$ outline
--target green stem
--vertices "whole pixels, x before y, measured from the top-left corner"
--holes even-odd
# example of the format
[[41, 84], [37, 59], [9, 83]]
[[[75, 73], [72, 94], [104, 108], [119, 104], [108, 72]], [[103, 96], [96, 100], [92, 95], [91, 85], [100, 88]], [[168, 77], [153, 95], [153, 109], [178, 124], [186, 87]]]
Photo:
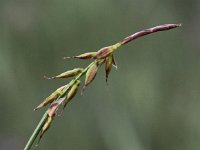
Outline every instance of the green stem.
[[48, 113], [47, 110], [38, 124], [30, 138], [27, 143], [24, 149], [25, 150], [29, 150], [32, 146], [34, 142], [42, 128], [46, 121], [48, 117]]

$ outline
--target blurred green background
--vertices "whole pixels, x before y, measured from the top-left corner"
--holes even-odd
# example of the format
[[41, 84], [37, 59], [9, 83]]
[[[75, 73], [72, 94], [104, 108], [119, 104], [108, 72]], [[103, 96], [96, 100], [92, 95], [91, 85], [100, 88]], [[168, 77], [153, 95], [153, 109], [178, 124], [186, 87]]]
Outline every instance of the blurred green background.
[[143, 29], [166, 23], [182, 23], [183, 27], [172, 30], [149, 35], [136, 40], [120, 48], [115, 55], [118, 66], [118, 71], [112, 70], [109, 80], [109, 87], [106, 87], [103, 66], [99, 71], [95, 80], [86, 90], [82, 97], [80, 91], [64, 112], [63, 116], [55, 119], [50, 129], [42, 140], [38, 148], [33, 147], [33, 149], [44, 150], [64, 149], [73, 150], [178, 150], [200, 150], [200, 144], [200, 52], [200, 28], [200, 0], [185, 1], [173, 0], [151, 0], [147, 1], [131, 0], [120, 1], [114, 0], [50, 0], [46, 1], [30, 0], [0, 0], [0, 112], [1, 116], [0, 129], [0, 150], [22, 150], [43, 114], [45, 109], [34, 112], [33, 108], [52, 92], [62, 85], [68, 83], [71, 79], [65, 79], [49, 81], [43, 79], [43, 75], [52, 76], [75, 67], [85, 67], [91, 61], [73, 60], [61, 60], [65, 56], [69, 56], [97, 50], [102, 47], [112, 44], [133, 33]]

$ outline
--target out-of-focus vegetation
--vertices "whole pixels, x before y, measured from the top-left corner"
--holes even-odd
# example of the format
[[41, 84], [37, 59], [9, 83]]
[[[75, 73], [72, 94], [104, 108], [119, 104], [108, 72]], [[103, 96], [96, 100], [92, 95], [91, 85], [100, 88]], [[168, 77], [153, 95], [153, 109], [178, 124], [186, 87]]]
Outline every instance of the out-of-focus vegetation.
[[56, 149], [91, 150], [111, 149], [120, 150], [178, 150], [200, 150], [200, 68], [200, 51], [199, 35], [200, 17], [199, 13], [200, 5], [200, 0], [185, 1], [172, 0], [164, 1], [135, 1], [93, 0], [81, 1], [67, 0], [50, 1], [0, 0], [0, 97], [1, 101], [0, 110], [1, 117], [0, 130], [0, 149], [18, 150], [23, 148], [45, 110], [33, 112], [33, 108], [53, 91], [70, 80], [65, 79], [49, 81], [43, 79], [43, 75], [51, 76], [78, 66], [87, 66], [90, 61], [72, 60], [61, 60], [65, 56], [70, 56], [90, 51], [95, 51], [102, 47], [113, 44], [124, 37], [142, 29], [165, 23], [183, 23], [182, 27], [174, 30], [152, 34], [134, 41], [119, 49], [115, 55], [119, 70], [112, 72], [109, 78], [109, 88], [106, 87], [103, 69], [98, 73], [95, 81], [86, 90], [83, 96], [77, 95], [65, 111], [62, 117], [58, 117], [48, 132], [42, 140], [38, 149], [46, 149], [51, 150]]

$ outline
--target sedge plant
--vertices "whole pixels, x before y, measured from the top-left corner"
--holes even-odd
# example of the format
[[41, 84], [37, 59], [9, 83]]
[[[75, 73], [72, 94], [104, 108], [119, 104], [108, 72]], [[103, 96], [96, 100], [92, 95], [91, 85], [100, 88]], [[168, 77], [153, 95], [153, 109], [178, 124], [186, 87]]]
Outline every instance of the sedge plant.
[[25, 150], [29, 150], [32, 146], [38, 135], [39, 135], [39, 141], [47, 130], [48, 130], [53, 121], [55, 117], [59, 115], [58, 110], [60, 108], [63, 110], [69, 102], [73, 99], [77, 92], [80, 86], [81, 82], [81, 77], [85, 76], [84, 84], [82, 90], [81, 94], [89, 84], [90, 85], [93, 80], [94, 80], [100, 66], [104, 64], [106, 77], [106, 84], [108, 81], [108, 77], [112, 68], [113, 67], [117, 68], [117, 65], [114, 56], [114, 52], [120, 47], [132, 41], [137, 38], [141, 37], [145, 35], [160, 31], [163, 31], [173, 29], [182, 25], [180, 24], [162, 24], [164, 25], [159, 25], [154, 27], [137, 32], [123, 39], [117, 43], [113, 45], [101, 48], [100, 50], [92, 52], [89, 52], [75, 56], [68, 57], [64, 57], [64, 59], [74, 58], [77, 59], [89, 59], [93, 60], [87, 67], [83, 68], [76, 68], [65, 72], [60, 74], [53, 77], [46, 77], [45, 75], [45, 78], [50, 80], [53, 79], [65, 78], [74, 77], [68, 84], [62, 86], [56, 90], [45, 99], [44, 99], [42, 103], [37, 106], [34, 110], [37, 110], [45, 106], [49, 105], [47, 110], [44, 114], [42, 118], [37, 126], [34, 131], [32, 135], [28, 141], [24, 149]]

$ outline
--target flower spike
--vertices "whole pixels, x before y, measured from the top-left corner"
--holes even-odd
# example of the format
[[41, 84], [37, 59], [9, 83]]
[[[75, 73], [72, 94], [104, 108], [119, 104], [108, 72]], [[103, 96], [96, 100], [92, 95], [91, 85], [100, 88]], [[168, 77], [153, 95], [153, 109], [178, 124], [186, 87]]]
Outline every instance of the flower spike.
[[64, 59], [70, 58], [85, 59], [94, 59], [94, 61], [89, 64], [86, 68], [76, 68], [72, 70], [67, 71], [56, 76], [50, 78], [46, 77], [44, 78], [51, 79], [62, 78], [75, 77], [69, 83], [57, 89], [40, 104], [33, 110], [36, 110], [50, 104], [50, 105], [46, 112], [43, 116], [41, 120], [33, 133], [24, 149], [25, 150], [30, 150], [31, 147], [37, 136], [40, 134], [39, 138], [39, 142], [43, 136], [49, 128], [52, 123], [53, 119], [57, 116], [56, 114], [61, 106], [64, 105], [62, 111], [68, 103], [73, 99], [77, 92], [80, 84], [80, 78], [85, 75], [85, 81], [83, 89], [81, 93], [83, 93], [84, 90], [95, 78], [99, 67], [103, 64], [105, 65], [106, 81], [107, 85], [108, 83], [108, 77], [113, 66], [117, 69], [117, 65], [115, 60], [113, 54], [119, 47], [145, 35], [160, 31], [164, 31], [179, 27], [182, 25], [180, 24], [164, 24], [140, 31], [133, 34], [123, 39], [119, 42], [113, 45], [101, 48], [101, 49], [96, 52], [90, 52], [86, 53], [76, 56], [68, 57], [64, 57]]

